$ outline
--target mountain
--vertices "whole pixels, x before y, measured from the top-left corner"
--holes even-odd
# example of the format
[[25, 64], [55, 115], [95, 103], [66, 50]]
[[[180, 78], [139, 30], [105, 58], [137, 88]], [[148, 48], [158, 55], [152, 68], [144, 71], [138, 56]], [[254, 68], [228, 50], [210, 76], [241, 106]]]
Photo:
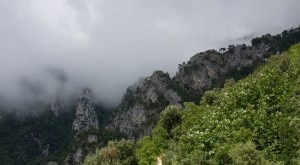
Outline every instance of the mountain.
[[256, 38], [252, 39], [252, 45], [248, 46], [244, 44], [235, 46], [230, 44], [227, 48], [222, 48], [218, 51], [214, 50], [210, 50], [196, 54], [190, 60], [179, 65], [179, 70], [173, 78], [170, 78], [168, 74], [161, 71], [156, 71], [150, 76], [128, 88], [119, 107], [115, 111], [111, 119], [111, 123], [106, 128], [110, 130], [117, 130], [126, 134], [128, 138], [137, 138], [150, 134], [153, 127], [158, 121], [160, 113], [170, 104], [177, 104], [189, 101], [199, 103], [201, 97], [205, 91], [215, 88], [223, 87], [226, 80], [231, 78], [238, 80], [252, 73], [257, 67], [266, 62], [268, 58], [272, 55], [278, 54], [286, 50], [292, 45], [300, 41], [300, 27], [293, 29], [284, 31], [280, 34], [273, 36], [269, 34]]
[[94, 105], [93, 96], [91, 90], [87, 88], [83, 89], [82, 89], [81, 93], [77, 102], [77, 105], [75, 114], [75, 118], [73, 122], [72, 128], [75, 133], [74, 137], [75, 141], [75, 145], [74, 145], [72, 150], [65, 160], [65, 164], [79, 164], [83, 161], [83, 157], [89, 153], [89, 152], [93, 152], [95, 149], [95, 145], [98, 141], [97, 132], [99, 129], [99, 125], [96, 113], [94, 109]]
[[[152, 135], [144, 137], [137, 146], [135, 154], [138, 160], [138, 164], [153, 164], [159, 162], [166, 164], [258, 164], [266, 165], [277, 164], [288, 164], [295, 165], [300, 163], [300, 123], [300, 82], [300, 44], [295, 44], [289, 51], [273, 57], [269, 58], [265, 65], [261, 66], [252, 74], [243, 79], [236, 82], [232, 80], [228, 81], [224, 88], [216, 88], [210, 91], [206, 91], [199, 106], [192, 103], [185, 103], [183, 108], [176, 106], [168, 106], [161, 114], [160, 119], [152, 132]], [[121, 160], [115, 157], [116, 162]]]
[[42, 164], [81, 164], [85, 156], [94, 152], [96, 148], [105, 145], [109, 140], [122, 138], [123, 134], [105, 130], [104, 126], [108, 124], [108, 119], [111, 114], [111, 111], [107, 110], [100, 105], [95, 103], [93, 98], [92, 91], [87, 88], [83, 88], [77, 100], [71, 101], [68, 106], [57, 97], [49, 104], [42, 105], [37, 108], [44, 107], [38, 111], [42, 112], [38, 115], [31, 115], [33, 114], [19, 116], [18, 117], [14, 111], [9, 112], [5, 111], [1, 111], [0, 128], [0, 164], [6, 165], [17, 164], [23, 165]]
[[[286, 50], [292, 45], [300, 41], [300, 28], [295, 28], [274, 36], [266, 35], [253, 39], [251, 46], [243, 45], [231, 46], [217, 50], [209, 50], [195, 55], [187, 62], [178, 65], [178, 71], [174, 77], [170, 77], [169, 74], [162, 71], [154, 71], [152, 75], [142, 79], [127, 89], [119, 106], [114, 110], [103, 108], [100, 103], [94, 102], [92, 91], [87, 88], [82, 89], [81, 93], [67, 103], [63, 99], [58, 96], [53, 100], [49, 100], [49, 103], [40, 103], [36, 105], [32, 105], [29, 109], [38, 109], [39, 114], [30, 114], [20, 115], [13, 110], [9, 111], [4, 110], [0, 106], [0, 164], [8, 165], [15, 164], [82, 164], [86, 156], [94, 153], [96, 148], [104, 147], [111, 140], [118, 140], [126, 137], [130, 139], [141, 139], [148, 135], [157, 135], [157, 124], [162, 122], [161, 115], [168, 115], [165, 110], [170, 104], [174, 107], [167, 111], [174, 112], [175, 121], [170, 122], [167, 133], [172, 134], [171, 140], [182, 135], [177, 126], [181, 125], [181, 111], [176, 111], [179, 109], [186, 109], [185, 102], [193, 102], [198, 106], [203, 95], [203, 100], [210, 104], [214, 104], [217, 96], [214, 92], [206, 93], [206, 91], [216, 88], [224, 87], [224, 83], [229, 84], [233, 82], [226, 80], [231, 79], [236, 81], [244, 78], [251, 74], [264, 63], [268, 62], [272, 55], [276, 56]], [[126, 152], [119, 153], [123, 157], [125, 162], [135, 162], [137, 157], [132, 155], [135, 151], [135, 142], [128, 140], [110, 142], [108, 148], [105, 148], [107, 152], [116, 151], [120, 149], [129, 148]], [[279, 65], [284, 68], [289, 65]], [[97, 150], [98, 153], [103, 150]], [[114, 156], [109, 154], [105, 156]]]
[[49, 105], [45, 106], [44, 112], [36, 116], [32, 115], [24, 116], [16, 116], [16, 113], [12, 111], [10, 112], [3, 111], [1, 114], [2, 118], [0, 124], [0, 164], [7, 165], [16, 164], [20, 164], [24, 165], [29, 164], [46, 164], [46, 162], [53, 160], [57, 162], [63, 161], [64, 157], [69, 149], [72, 143], [73, 139], [72, 129], [72, 125], [74, 117], [73, 111], [65, 111], [61, 112], [56, 116], [51, 110], [51, 106]]
[[94, 103], [93, 99], [92, 92], [89, 88], [86, 88], [82, 90], [79, 98], [77, 104], [75, 116], [75, 120], [74, 120], [72, 128], [76, 133], [77, 136], [82, 133], [88, 131], [92, 129], [98, 130], [99, 128], [98, 124], [99, 125], [96, 113], [94, 109]]
[[164, 107], [170, 104], [178, 104], [181, 102], [181, 98], [178, 95], [170, 86], [172, 81], [169, 75], [161, 71], [155, 71], [150, 77], [146, 78], [142, 81], [127, 89], [127, 91], [123, 98], [122, 102], [118, 109], [119, 110], [115, 116], [112, 123], [106, 127], [109, 129], [117, 129], [121, 132], [125, 133], [129, 138], [137, 138], [142, 137], [145, 135], [150, 135], [151, 131], [159, 117], [159, 112], [163, 110], [163, 106]]

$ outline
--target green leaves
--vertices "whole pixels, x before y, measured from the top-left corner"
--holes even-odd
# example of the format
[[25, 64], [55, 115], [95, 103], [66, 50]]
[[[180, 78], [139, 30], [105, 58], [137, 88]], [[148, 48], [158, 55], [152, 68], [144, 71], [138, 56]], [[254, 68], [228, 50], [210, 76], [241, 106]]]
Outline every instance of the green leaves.
[[[142, 150], [149, 155], [140, 155], [139, 160], [148, 160], [152, 163], [156, 161], [155, 156], [170, 155], [170, 150], [173, 155], [167, 159], [163, 159], [164, 163], [173, 162], [188, 164], [279, 164], [283, 163], [288, 164], [292, 164], [299, 161], [300, 134], [299, 130], [300, 106], [300, 78], [300, 44], [292, 47], [290, 51], [281, 55], [270, 58], [265, 66], [260, 67], [254, 74], [238, 82], [229, 81], [223, 89], [216, 89], [206, 92], [202, 99], [201, 104], [198, 106], [193, 103], [185, 103], [184, 107], [184, 111], [179, 111], [175, 108], [170, 107], [163, 111], [159, 123], [153, 132], [152, 137], [145, 138], [138, 151]], [[175, 129], [178, 133], [176, 138], [171, 134]]]
[[87, 157], [84, 162], [84, 165], [92, 165], [97, 164], [101, 165], [102, 164], [131, 165], [137, 164], [137, 162], [135, 156], [135, 145], [133, 141], [123, 139], [119, 141], [110, 141], [108, 142], [108, 146], [96, 151], [95, 155]]
[[[215, 89], [205, 93], [199, 106], [192, 103], [185, 103], [183, 109], [178, 106], [169, 106], [162, 113], [157, 126], [153, 129], [151, 137], [147, 136], [142, 139], [138, 144], [136, 154], [139, 164], [145, 165], [156, 164], [159, 159], [165, 164], [230, 164], [247, 165], [290, 164], [299, 164], [300, 156], [300, 85], [300, 44], [292, 47], [290, 51], [281, 55], [270, 58], [265, 66], [260, 67], [254, 74], [238, 82], [228, 81], [223, 89]], [[123, 153], [131, 153], [124, 148], [120, 150], [116, 148], [110, 149], [117, 149], [117, 155]], [[109, 142], [108, 147], [119, 146]]]

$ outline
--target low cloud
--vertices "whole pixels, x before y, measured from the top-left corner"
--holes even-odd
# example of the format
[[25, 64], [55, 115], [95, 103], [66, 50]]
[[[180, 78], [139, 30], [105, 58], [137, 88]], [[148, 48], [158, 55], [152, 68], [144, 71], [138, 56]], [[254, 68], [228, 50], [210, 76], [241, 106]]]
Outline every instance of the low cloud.
[[244, 42], [249, 43], [251, 36], [258, 36], [265, 33], [278, 33], [285, 29], [299, 26], [300, 22], [299, 13], [300, 0], [276, 0], [272, 1], [260, 0], [247, 1], [243, 0], [231, 0], [227, 1], [217, 0], [208, 1], [190, 0], [186, 1], [172, 0], [161, 1], [117, 0], [30, 0], [26, 1], [18, 0], [2, 0], [0, 4], [0, 74], [1, 78], [0, 89], [0, 96], [2, 104], [19, 105], [36, 101], [47, 101], [57, 95], [64, 97], [70, 97], [86, 86], [90, 87], [93, 91], [97, 100], [110, 105], [116, 105], [127, 87], [137, 81], [139, 77], [149, 75], [155, 70], [163, 70], [168, 72], [172, 75], [176, 72], [177, 64], [187, 60], [198, 52], [213, 48], [225, 47], [229, 44]]

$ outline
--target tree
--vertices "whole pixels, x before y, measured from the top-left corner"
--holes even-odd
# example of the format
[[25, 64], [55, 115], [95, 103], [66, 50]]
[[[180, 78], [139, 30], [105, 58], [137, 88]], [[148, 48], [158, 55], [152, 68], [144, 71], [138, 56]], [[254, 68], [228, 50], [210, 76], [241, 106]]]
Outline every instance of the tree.
[[137, 164], [137, 161], [135, 155], [135, 145], [133, 141], [123, 139], [119, 141], [109, 141], [107, 146], [96, 151], [96, 154], [92, 156], [88, 156], [85, 161], [83, 165], [103, 164], [108, 164], [113, 165], [117, 164], [118, 165], [132, 165]]
[[235, 48], [235, 46], [233, 45], [229, 45], [228, 47], [228, 51], [229, 53], [233, 53]]
[[181, 113], [181, 108], [177, 105], [172, 105], [170, 106], [169, 106], [162, 112], [161, 113], [159, 124], [160, 125], [166, 130], [168, 134], [172, 136], [170, 133], [171, 133], [172, 129], [181, 124], [182, 120]]
[[226, 51], [226, 48], [220, 48], [219, 51], [220, 52], [222, 53]]

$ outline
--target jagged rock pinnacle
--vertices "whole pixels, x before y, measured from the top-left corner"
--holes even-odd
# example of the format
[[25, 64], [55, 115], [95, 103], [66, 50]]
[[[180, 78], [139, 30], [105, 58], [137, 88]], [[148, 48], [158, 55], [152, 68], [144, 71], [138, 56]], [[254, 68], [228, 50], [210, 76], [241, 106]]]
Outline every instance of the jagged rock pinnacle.
[[94, 105], [92, 93], [90, 89], [89, 88], [85, 88], [83, 89], [82, 90], [80, 96], [77, 103], [76, 113], [76, 117], [73, 123], [73, 130], [75, 130], [77, 135], [83, 132], [87, 131], [91, 129], [98, 129], [98, 122], [96, 113], [94, 109]]
[[137, 138], [142, 137], [146, 135], [150, 135], [151, 131], [158, 120], [160, 113], [167, 105], [172, 104], [179, 104], [182, 100], [174, 90], [170, 88], [171, 80], [168, 74], [161, 71], [154, 71], [150, 77], [145, 78], [142, 82], [137, 85], [133, 87], [128, 89], [117, 112], [115, 116], [113, 116], [111, 124], [106, 127], [107, 129], [116, 130], [126, 134], [130, 138]]

